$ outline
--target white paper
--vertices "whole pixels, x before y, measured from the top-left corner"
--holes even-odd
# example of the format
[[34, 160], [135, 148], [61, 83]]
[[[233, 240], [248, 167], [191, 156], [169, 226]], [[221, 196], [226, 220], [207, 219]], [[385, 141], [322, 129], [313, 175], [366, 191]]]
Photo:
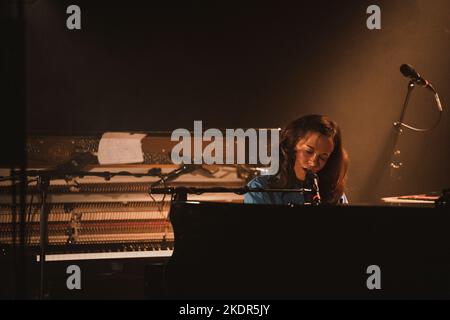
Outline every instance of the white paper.
[[141, 163], [144, 161], [141, 141], [147, 134], [135, 134], [123, 132], [108, 132], [103, 134], [100, 140], [97, 157], [100, 164], [116, 164], [137, 163]]

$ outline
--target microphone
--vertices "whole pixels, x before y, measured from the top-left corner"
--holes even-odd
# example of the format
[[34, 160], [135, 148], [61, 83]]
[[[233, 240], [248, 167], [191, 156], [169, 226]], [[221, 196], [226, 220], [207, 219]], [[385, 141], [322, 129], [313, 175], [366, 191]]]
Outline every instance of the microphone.
[[435, 89], [430, 82], [425, 79], [422, 77], [420, 75], [411, 65], [407, 64], [402, 64], [400, 67], [400, 71], [405, 77], [409, 78], [416, 84], [424, 87], [429, 89], [434, 93], [437, 105], [440, 112], [444, 111], [443, 110], [439, 97]]
[[311, 170], [307, 170], [305, 178], [306, 186], [312, 190], [311, 192], [312, 194], [312, 199], [311, 204], [314, 205], [319, 205], [321, 204], [321, 200], [319, 188], [319, 179], [317, 174], [316, 174]]
[[402, 64], [400, 68], [400, 72], [406, 77], [411, 79], [415, 84], [425, 87], [430, 87], [428, 88], [433, 89], [431, 85], [428, 81], [421, 77], [419, 73], [410, 65], [408, 64]]

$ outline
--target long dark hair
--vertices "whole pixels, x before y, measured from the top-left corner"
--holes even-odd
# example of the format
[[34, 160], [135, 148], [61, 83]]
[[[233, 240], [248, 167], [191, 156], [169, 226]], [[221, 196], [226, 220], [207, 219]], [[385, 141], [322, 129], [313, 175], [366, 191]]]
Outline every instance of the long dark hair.
[[326, 164], [322, 170], [318, 172], [320, 193], [323, 203], [336, 204], [344, 192], [348, 163], [348, 156], [342, 145], [342, 139], [341, 132], [337, 124], [333, 121], [322, 115], [307, 115], [293, 121], [281, 132], [280, 143], [279, 161], [280, 165], [278, 174], [274, 176], [270, 179], [271, 186], [275, 188], [293, 188], [296, 181], [296, 175], [294, 170], [294, 166], [296, 158], [295, 149], [296, 144], [309, 133], [315, 132], [333, 139], [334, 145], [334, 149], [328, 159]]

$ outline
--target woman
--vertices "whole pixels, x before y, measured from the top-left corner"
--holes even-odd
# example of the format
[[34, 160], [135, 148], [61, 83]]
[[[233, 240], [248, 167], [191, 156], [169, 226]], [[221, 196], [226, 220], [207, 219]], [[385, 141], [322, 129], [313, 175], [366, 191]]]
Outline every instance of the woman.
[[[329, 204], [348, 203], [344, 193], [344, 188], [347, 170], [348, 158], [342, 144], [341, 132], [337, 124], [326, 117], [321, 115], [307, 115], [291, 122], [282, 132], [280, 139], [280, 168], [278, 174], [273, 176], [259, 176], [250, 181], [248, 186], [252, 188], [288, 188], [295, 189], [305, 187], [305, 179], [308, 169], [318, 176], [320, 195], [322, 204]], [[304, 204], [305, 200], [302, 193], [288, 192], [250, 192], [245, 195], [244, 203], [269, 204]]]

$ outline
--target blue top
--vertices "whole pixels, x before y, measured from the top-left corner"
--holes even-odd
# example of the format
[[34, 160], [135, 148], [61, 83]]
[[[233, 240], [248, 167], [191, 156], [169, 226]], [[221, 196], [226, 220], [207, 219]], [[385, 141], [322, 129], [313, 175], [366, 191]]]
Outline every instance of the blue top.
[[[245, 194], [244, 199], [244, 203], [253, 204], [278, 204], [285, 205], [290, 204], [299, 205], [303, 205], [305, 201], [302, 193], [290, 192], [250, 192]], [[263, 175], [257, 177], [253, 179], [248, 183], [248, 187], [253, 188], [269, 188], [269, 179], [273, 176], [267, 175]], [[348, 204], [348, 200], [344, 193], [339, 202]], [[295, 188], [301, 188], [303, 187], [300, 181], [297, 182], [299, 183], [293, 187]]]

